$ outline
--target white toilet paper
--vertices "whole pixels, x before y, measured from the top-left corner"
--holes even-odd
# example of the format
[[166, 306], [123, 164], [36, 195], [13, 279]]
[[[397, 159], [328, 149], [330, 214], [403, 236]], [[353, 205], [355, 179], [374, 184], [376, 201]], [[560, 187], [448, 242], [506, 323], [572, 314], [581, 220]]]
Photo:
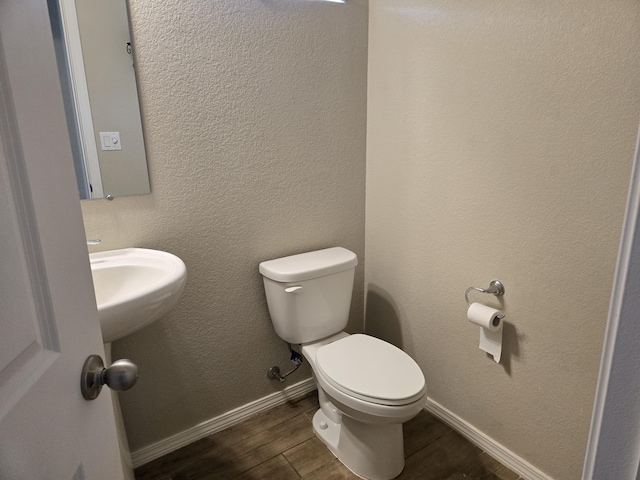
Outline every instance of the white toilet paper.
[[467, 317], [470, 322], [480, 326], [480, 337], [479, 348], [492, 355], [496, 363], [500, 362], [502, 347], [502, 336], [503, 324], [502, 317], [505, 315], [500, 311], [479, 303], [472, 303], [469, 308], [467, 313]]

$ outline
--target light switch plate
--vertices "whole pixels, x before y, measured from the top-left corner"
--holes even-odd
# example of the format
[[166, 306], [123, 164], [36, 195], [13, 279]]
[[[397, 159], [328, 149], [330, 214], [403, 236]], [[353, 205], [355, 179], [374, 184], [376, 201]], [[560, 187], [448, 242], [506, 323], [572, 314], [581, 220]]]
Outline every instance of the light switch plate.
[[114, 150], [121, 150], [120, 136], [120, 132], [100, 132], [101, 148], [103, 151]]

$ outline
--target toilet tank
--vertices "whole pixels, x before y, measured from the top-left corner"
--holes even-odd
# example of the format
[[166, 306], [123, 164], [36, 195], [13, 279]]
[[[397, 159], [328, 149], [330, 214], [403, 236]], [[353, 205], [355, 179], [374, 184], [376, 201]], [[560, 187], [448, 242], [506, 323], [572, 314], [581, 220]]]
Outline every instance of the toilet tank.
[[290, 343], [299, 344], [312, 342], [342, 331], [347, 324], [350, 306], [357, 256], [352, 252], [340, 246], [261, 262], [259, 270], [263, 277], [269, 311], [276, 333], [284, 340]]

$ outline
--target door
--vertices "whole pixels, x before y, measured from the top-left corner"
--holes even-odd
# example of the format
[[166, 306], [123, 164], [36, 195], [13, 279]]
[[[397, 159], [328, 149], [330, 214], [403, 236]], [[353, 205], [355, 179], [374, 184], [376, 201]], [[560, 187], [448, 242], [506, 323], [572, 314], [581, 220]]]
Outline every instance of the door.
[[587, 480], [611, 479], [622, 480], [640, 479], [640, 135], [639, 131], [623, 229], [604, 344], [599, 377], [582, 479]]
[[87, 355], [104, 353], [95, 303], [82, 221], [57, 73], [46, 0], [0, 0], [0, 478], [14, 480], [123, 479], [110, 394], [104, 392], [94, 401], [85, 401], [80, 392], [80, 373]]

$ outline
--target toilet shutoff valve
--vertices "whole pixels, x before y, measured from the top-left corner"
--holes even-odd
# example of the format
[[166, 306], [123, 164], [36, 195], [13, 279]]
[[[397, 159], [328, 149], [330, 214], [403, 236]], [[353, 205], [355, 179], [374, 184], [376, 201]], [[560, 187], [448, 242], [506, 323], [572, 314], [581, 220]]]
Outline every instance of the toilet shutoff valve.
[[298, 368], [303, 362], [303, 358], [301, 354], [293, 349], [290, 344], [288, 344], [291, 355], [290, 360], [294, 363], [294, 367], [288, 372], [282, 375], [279, 366], [274, 366], [268, 369], [267, 377], [273, 380], [278, 379], [281, 383], [285, 381], [287, 376], [288, 376], [298, 369]]

